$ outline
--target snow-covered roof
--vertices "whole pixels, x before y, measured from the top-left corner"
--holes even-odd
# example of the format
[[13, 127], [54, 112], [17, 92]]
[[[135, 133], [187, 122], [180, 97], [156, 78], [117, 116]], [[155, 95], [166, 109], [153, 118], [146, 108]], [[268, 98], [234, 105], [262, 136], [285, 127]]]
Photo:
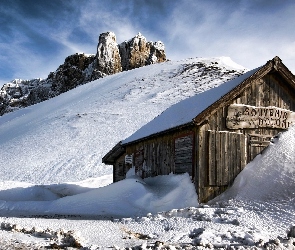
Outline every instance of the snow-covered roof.
[[152, 135], [156, 134], [184, 125], [188, 124], [193, 122], [193, 119], [210, 106], [226, 94], [232, 90], [245, 80], [251, 76], [258, 71], [261, 67], [249, 71], [234, 79], [224, 83], [216, 87], [203, 92], [179, 102], [173, 105], [167, 109], [161, 114], [148, 123], [142, 127], [129, 137], [122, 141], [123, 145], [148, 137]]

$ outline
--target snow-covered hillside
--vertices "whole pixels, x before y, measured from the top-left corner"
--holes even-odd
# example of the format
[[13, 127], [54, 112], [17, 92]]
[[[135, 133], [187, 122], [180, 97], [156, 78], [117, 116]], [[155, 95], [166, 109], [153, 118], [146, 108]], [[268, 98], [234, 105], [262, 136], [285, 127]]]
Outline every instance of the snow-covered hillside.
[[112, 168], [101, 163], [102, 156], [120, 140], [124, 139], [171, 105], [185, 98], [218, 85], [227, 80], [233, 78], [246, 70], [226, 58], [204, 59], [200, 58], [176, 62], [169, 62], [148, 66], [106, 77], [76, 88], [55, 98], [0, 117], [0, 179], [0, 249], [65, 249], [69, 247], [87, 250], [102, 249], [208, 249], [212, 248], [229, 249], [294, 249], [295, 239], [295, 225], [295, 204], [294, 200], [295, 180], [295, 126], [275, 138], [270, 147], [245, 167], [229, 190], [208, 205], [197, 203], [197, 196], [188, 174], [159, 176], [142, 180], [130, 170], [125, 180], [112, 184]]
[[101, 163], [101, 159], [117, 142], [126, 138], [136, 130], [159, 114], [171, 105], [185, 98], [218, 85], [227, 80], [233, 78], [242, 73], [245, 69], [231, 61], [228, 57], [223, 58], [201, 59], [193, 59], [177, 62], [167, 62], [120, 73], [97, 80], [76, 88], [52, 99], [0, 117], [0, 143], [1, 151], [0, 166], [1, 170], [0, 175], [1, 180], [23, 181], [41, 184], [83, 180], [88, 178], [97, 177], [113, 173], [111, 166], [105, 166]]

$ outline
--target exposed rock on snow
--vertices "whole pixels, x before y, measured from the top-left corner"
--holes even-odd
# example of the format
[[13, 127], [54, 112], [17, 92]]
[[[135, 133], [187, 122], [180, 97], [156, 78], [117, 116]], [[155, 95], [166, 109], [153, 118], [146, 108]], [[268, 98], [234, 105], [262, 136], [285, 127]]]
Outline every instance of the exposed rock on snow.
[[17, 110], [17, 109], [29, 106], [49, 99], [87, 82], [103, 77], [105, 75], [96, 69], [96, 59], [95, 55], [76, 54], [66, 57], [64, 64], [60, 65], [56, 71], [50, 73], [46, 79], [20, 80], [14, 80], [11, 82], [4, 84], [0, 92], [0, 115]]
[[[49, 246], [53, 249], [64, 249], [70, 247], [81, 249], [82, 248], [81, 241], [80, 237], [75, 232], [71, 231], [66, 231], [61, 229], [56, 231], [54, 231], [48, 228], [47, 229], [37, 228], [34, 227], [30, 229], [24, 228], [16, 224], [14, 224], [2, 222], [1, 225], [0, 229], [3, 230], [11, 232], [16, 232], [26, 234], [34, 237], [43, 238], [47, 239], [48, 243]], [[34, 246], [32, 246], [22, 244], [22, 245], [17, 247], [19, 247], [19, 249], [41, 249], [35, 245], [34, 248], [30, 248]], [[10, 241], [9, 247], [11, 247], [12, 248], [14, 244]], [[1, 250], [3, 246], [1, 240], [0, 241], [0, 248]], [[46, 247], [45, 249], [47, 249], [50, 247]], [[4, 248], [7, 249], [9, 248]]]

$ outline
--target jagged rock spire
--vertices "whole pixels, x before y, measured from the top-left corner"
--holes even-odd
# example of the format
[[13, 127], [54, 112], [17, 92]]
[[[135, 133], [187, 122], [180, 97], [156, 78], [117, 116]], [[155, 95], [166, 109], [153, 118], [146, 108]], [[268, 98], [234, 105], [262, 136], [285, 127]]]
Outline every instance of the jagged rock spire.
[[116, 37], [114, 33], [112, 32], [105, 32], [107, 33], [102, 33], [99, 37], [99, 42], [97, 48], [97, 69], [102, 72], [108, 75], [120, 72], [122, 71], [120, 54], [119, 53], [118, 45], [116, 42]]

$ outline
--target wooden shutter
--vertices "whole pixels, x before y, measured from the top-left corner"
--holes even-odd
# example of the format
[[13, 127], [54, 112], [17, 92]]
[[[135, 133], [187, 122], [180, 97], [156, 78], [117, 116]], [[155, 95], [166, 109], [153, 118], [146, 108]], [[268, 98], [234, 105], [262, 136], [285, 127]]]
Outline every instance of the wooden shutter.
[[193, 165], [193, 140], [194, 138], [193, 133], [179, 137], [175, 138], [174, 143], [175, 152], [174, 158], [175, 156], [175, 172], [176, 174], [185, 173], [189, 173], [192, 177]]

